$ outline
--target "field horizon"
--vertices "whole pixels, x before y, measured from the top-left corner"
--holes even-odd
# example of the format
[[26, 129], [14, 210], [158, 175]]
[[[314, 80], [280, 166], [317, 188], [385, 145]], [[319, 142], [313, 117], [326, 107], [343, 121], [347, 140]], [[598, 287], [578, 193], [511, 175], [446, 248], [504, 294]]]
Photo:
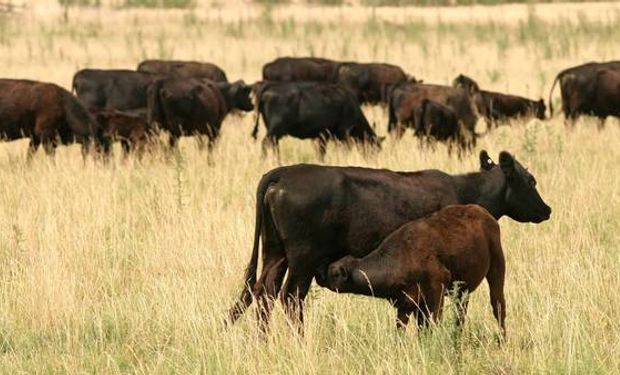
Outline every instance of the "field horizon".
[[[40, 151], [30, 162], [26, 158], [27, 140], [0, 142], [0, 373], [112, 373], [353, 374], [619, 374], [620, 370], [620, 253], [619, 122], [611, 117], [600, 131], [594, 118], [581, 117], [573, 127], [566, 127], [560, 110], [549, 120], [514, 120], [481, 137], [475, 150], [461, 159], [448, 156], [445, 146], [423, 150], [409, 131], [400, 141], [388, 137], [377, 154], [329, 143], [325, 159], [320, 161], [313, 143], [287, 138], [281, 142], [281, 164], [272, 155], [262, 158], [260, 143], [251, 140], [254, 114], [228, 116], [211, 161], [192, 138], [183, 138], [176, 154], [155, 150], [141, 158], [122, 158], [119, 145], [114, 145], [114, 157], [106, 164], [81, 157], [79, 145], [60, 147], [52, 160]], [[506, 261], [507, 343], [499, 347], [485, 281], [473, 295], [461, 340], [453, 340], [454, 315], [449, 304], [443, 321], [430, 333], [419, 334], [413, 325], [402, 335], [394, 330], [395, 311], [385, 301], [332, 293], [313, 284], [307, 301], [305, 338], [298, 338], [290, 329], [278, 304], [267, 341], [259, 339], [253, 306], [235, 326], [225, 329], [223, 321], [242, 285], [242, 274], [250, 257], [254, 226], [255, 190], [261, 175], [278, 166], [300, 163], [361, 166], [406, 171], [436, 168], [453, 174], [477, 171], [479, 150], [486, 149], [497, 163], [499, 151], [509, 150], [537, 179], [539, 192], [553, 210], [550, 220], [539, 225], [521, 224], [506, 218], [499, 219]], [[458, 7], [439, 20], [436, 10], [425, 8], [418, 17], [411, 8], [396, 16], [393, 10], [356, 7], [350, 17], [340, 8], [325, 8], [325, 17], [315, 7], [249, 8], [253, 16], [246, 19], [238, 3], [222, 7], [219, 17], [200, 7], [188, 10], [102, 9], [71, 8], [68, 14], [31, 9], [20, 15], [0, 15], [0, 53], [4, 77], [47, 80], [69, 88], [73, 73], [83, 67], [134, 68], [141, 59], [153, 58], [213, 61], [225, 69], [230, 80], [258, 81], [262, 65], [278, 56], [292, 55], [393, 63], [426, 82], [447, 84], [461, 72], [476, 78], [482, 88], [546, 99], [553, 80], [560, 70], [592, 60], [612, 60], [620, 54], [616, 29], [620, 8], [617, 3], [528, 5], [499, 7]], [[387, 135], [385, 109], [364, 106], [365, 113], [380, 135]], [[555, 108], [559, 108], [559, 91], [556, 87]]]

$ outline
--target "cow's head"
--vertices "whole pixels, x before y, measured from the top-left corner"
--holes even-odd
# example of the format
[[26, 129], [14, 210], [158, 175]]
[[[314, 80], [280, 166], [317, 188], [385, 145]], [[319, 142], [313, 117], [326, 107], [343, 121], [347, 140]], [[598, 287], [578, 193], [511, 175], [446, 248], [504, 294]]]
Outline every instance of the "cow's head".
[[461, 74], [455, 78], [452, 83], [453, 87], [458, 88], [462, 88], [469, 92], [471, 96], [472, 95], [477, 92], [480, 91], [479, 85], [471, 78], [462, 74]]
[[[504, 180], [501, 190], [501, 214], [497, 216], [505, 215], [519, 222], [527, 222], [538, 223], [550, 219], [551, 208], [545, 203], [537, 190], [536, 184], [536, 180], [532, 174], [525, 168], [508, 152], [502, 151], [499, 156], [499, 167]], [[481, 169], [488, 171], [494, 171], [497, 167], [484, 151], [480, 153], [481, 165]], [[487, 158], [483, 163], [483, 157]]]
[[226, 96], [232, 109], [239, 109], [246, 112], [251, 111], [254, 109], [251, 96], [253, 87], [252, 85], [247, 85], [244, 81], [240, 80], [229, 84], [227, 88], [227, 92]]

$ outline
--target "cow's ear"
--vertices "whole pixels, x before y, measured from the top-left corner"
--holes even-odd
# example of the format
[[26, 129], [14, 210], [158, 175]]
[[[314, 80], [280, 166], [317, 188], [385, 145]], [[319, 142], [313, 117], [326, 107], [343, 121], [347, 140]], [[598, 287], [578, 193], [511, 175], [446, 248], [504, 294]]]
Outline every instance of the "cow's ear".
[[515, 172], [515, 161], [512, 155], [506, 151], [502, 151], [499, 156], [499, 161], [500, 167], [505, 175], [506, 177], [510, 178], [514, 176]]
[[479, 157], [480, 165], [480, 170], [483, 170], [488, 171], [495, 167], [496, 165], [495, 163], [490, 157], [486, 150], [482, 150], [480, 153]]

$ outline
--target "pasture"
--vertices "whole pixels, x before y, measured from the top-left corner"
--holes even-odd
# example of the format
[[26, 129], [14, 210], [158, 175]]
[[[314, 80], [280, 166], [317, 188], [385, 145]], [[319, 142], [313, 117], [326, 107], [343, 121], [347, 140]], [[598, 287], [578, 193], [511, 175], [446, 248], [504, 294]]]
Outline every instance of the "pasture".
[[[237, 296], [251, 249], [254, 227], [255, 189], [261, 175], [278, 164], [273, 155], [262, 160], [260, 143], [250, 140], [254, 116], [228, 116], [211, 161], [190, 137], [181, 140], [179, 152], [170, 154], [156, 150], [141, 159], [123, 159], [118, 145], [109, 164], [82, 159], [79, 146], [60, 147], [54, 160], [39, 152], [30, 163], [26, 159], [27, 140], [0, 144], [0, 373], [89, 373], [356, 374], [360, 373], [471, 374], [603, 374], [620, 372], [620, 220], [619, 123], [611, 118], [600, 132], [593, 118], [581, 118], [574, 128], [565, 128], [561, 114], [547, 121], [515, 121], [479, 139], [476, 152], [459, 160], [448, 156], [444, 146], [422, 150], [409, 131], [399, 142], [388, 137], [380, 153], [367, 155], [358, 150], [330, 144], [323, 164], [364, 166], [402, 170], [436, 168], [455, 174], [478, 170], [478, 150], [487, 149], [496, 162], [499, 151], [508, 149], [535, 175], [541, 195], [553, 209], [551, 219], [539, 225], [519, 224], [506, 218], [500, 220], [506, 262], [507, 342], [499, 348], [485, 282], [471, 298], [467, 323], [461, 341], [452, 340], [454, 315], [448, 303], [444, 319], [432, 333], [418, 334], [412, 325], [404, 335], [394, 331], [394, 310], [384, 301], [338, 294], [313, 286], [307, 301], [305, 338], [294, 336], [278, 306], [267, 342], [258, 337], [253, 308], [235, 327], [224, 329], [223, 319]], [[160, 10], [129, 8], [61, 8], [49, 2], [36, 2], [21, 14], [0, 16], [0, 59], [3, 77], [47, 80], [69, 88], [73, 73], [81, 67], [132, 68], [143, 58], [211, 60], [225, 69], [230, 80], [257, 81], [263, 63], [284, 55], [314, 55], [346, 60], [383, 61], [396, 64], [423, 81], [447, 84], [461, 72], [474, 77], [483, 88], [545, 99], [557, 71], [588, 61], [619, 58], [620, 41], [617, 37], [620, 5], [596, 3], [449, 8], [445, 19], [431, 7], [417, 13], [413, 10], [287, 6], [283, 8], [200, 3], [196, 8]], [[281, 164], [320, 163], [313, 143], [285, 138], [281, 143]], [[365, 113], [381, 135], [386, 135], [387, 116], [380, 107], [366, 107]], [[556, 114], [560, 97], [556, 90]]]

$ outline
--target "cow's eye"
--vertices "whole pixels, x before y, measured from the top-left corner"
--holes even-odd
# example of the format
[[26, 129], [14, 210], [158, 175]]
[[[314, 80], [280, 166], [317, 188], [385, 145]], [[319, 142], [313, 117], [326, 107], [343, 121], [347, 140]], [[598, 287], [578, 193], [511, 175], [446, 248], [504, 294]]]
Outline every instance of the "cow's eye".
[[531, 180], [530, 178], [530, 186], [533, 188], [537, 187], [536, 186], [536, 181], [533, 177]]

